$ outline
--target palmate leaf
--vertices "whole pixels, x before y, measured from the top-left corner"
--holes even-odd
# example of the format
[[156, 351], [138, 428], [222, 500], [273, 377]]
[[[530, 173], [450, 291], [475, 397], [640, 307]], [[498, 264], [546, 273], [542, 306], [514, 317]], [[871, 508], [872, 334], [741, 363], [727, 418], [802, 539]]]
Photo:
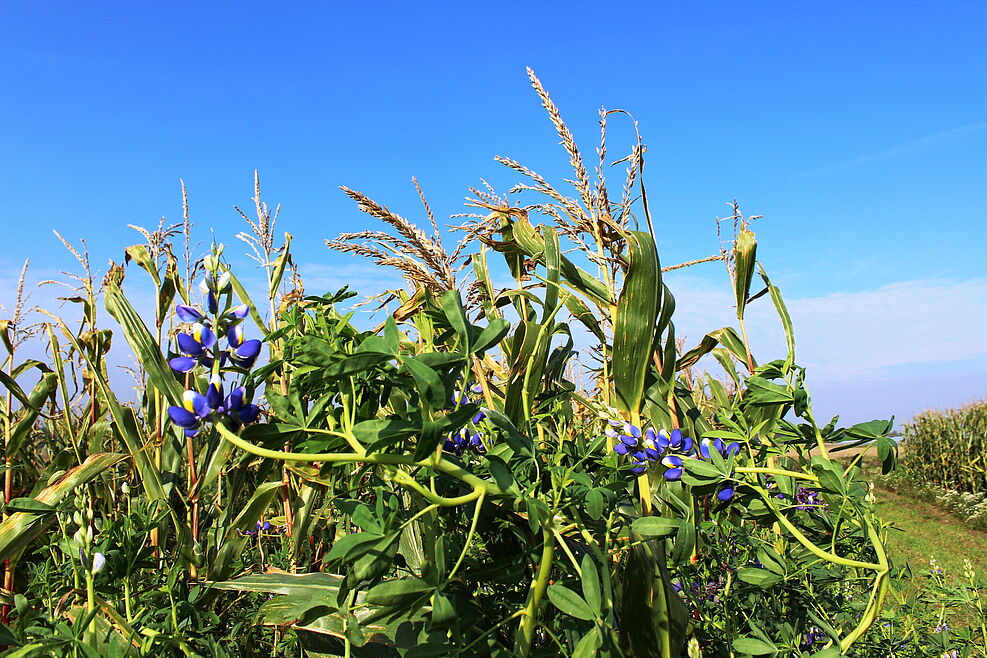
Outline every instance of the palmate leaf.
[[[49, 507], [54, 507], [66, 496], [78, 487], [87, 483], [98, 477], [109, 468], [127, 457], [119, 453], [98, 453], [90, 456], [81, 464], [69, 470], [42, 490], [33, 500]], [[17, 554], [44, 531], [47, 525], [55, 519], [49, 512], [16, 512], [0, 523], [0, 560], [8, 559]]]
[[661, 293], [661, 274], [656, 247], [653, 238], [645, 232], [633, 231], [628, 233], [628, 269], [617, 305], [613, 345], [613, 381], [620, 410], [634, 414], [638, 412], [644, 393], [645, 376], [651, 364], [654, 348], [654, 334], [659, 312], [659, 297]]

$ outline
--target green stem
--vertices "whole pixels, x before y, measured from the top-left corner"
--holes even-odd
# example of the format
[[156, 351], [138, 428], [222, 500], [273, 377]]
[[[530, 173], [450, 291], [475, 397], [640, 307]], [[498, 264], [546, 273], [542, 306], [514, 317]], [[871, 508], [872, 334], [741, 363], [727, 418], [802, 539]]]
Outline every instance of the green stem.
[[463, 548], [457, 561], [445, 581], [446, 585], [451, 582], [464, 560], [467, 552], [472, 542], [477, 527], [484, 498], [484, 494], [481, 490], [477, 499], [471, 524]]
[[520, 658], [526, 658], [530, 653], [538, 618], [537, 611], [548, 585], [554, 559], [555, 537], [551, 529], [543, 528], [543, 548], [536, 578], [532, 583], [528, 597], [528, 602], [523, 615], [515, 641], [514, 654]]
[[259, 456], [278, 460], [317, 463], [363, 463], [416, 466], [430, 468], [453, 477], [477, 489], [482, 489], [485, 494], [503, 496], [509, 494], [494, 483], [476, 476], [457, 465], [440, 458], [431, 457], [417, 461], [411, 456], [377, 453], [363, 455], [352, 453], [300, 453], [272, 450], [260, 447], [243, 440], [221, 424], [214, 425], [223, 438], [246, 452]]

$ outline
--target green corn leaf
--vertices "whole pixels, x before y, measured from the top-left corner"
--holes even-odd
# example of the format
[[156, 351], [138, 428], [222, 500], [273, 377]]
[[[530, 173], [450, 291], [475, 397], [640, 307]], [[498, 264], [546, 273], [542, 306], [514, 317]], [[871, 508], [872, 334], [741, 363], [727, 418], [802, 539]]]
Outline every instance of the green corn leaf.
[[155, 288], [160, 288], [161, 282], [157, 265], [154, 261], [145, 245], [138, 244], [125, 248], [125, 261], [129, 262], [131, 259], [135, 262], [150, 275], [154, 283]]
[[[599, 305], [608, 306], [612, 301], [612, 294], [605, 284], [597, 278], [577, 266], [564, 256], [560, 256], [559, 265], [561, 277], [573, 289], [585, 295]], [[531, 225], [527, 219], [521, 218], [512, 224], [512, 235], [517, 245], [530, 257], [543, 263], [545, 249], [544, 240]]]
[[103, 395], [111, 414], [115, 430], [124, 443], [140, 475], [141, 483], [149, 498], [158, 501], [168, 501], [170, 485], [167, 489], [162, 480], [161, 473], [154, 461], [148, 453], [149, 443], [143, 436], [132, 410], [121, 405], [113, 393], [100, 367], [82, 347], [75, 336], [62, 321], [57, 321], [64, 335], [68, 337], [74, 349], [84, 357], [96, 383]]
[[207, 567], [208, 580], [222, 580], [229, 576], [243, 551], [249, 538], [239, 533], [254, 529], [257, 521], [267, 509], [279, 489], [283, 486], [281, 482], [267, 482], [258, 486], [251, 497], [243, 508], [226, 529], [225, 535], [214, 560]]
[[276, 297], [283, 278], [286, 266], [292, 262], [290, 251], [290, 246], [292, 239], [292, 235], [286, 232], [283, 246], [279, 255], [275, 260], [269, 287], [269, 296], [272, 300]]
[[756, 240], [753, 232], [744, 227], [737, 236], [734, 248], [734, 281], [737, 317], [743, 319], [747, 301], [750, 294], [750, 290], [756, 259]]
[[745, 364], [747, 363], [747, 352], [742, 341], [733, 328], [725, 327], [710, 332], [705, 335], [698, 345], [685, 353], [677, 360], [676, 369], [681, 370], [693, 365], [703, 357], [712, 352], [717, 345], [722, 344], [732, 353]]
[[629, 264], [623, 287], [617, 305], [613, 345], [613, 377], [617, 405], [623, 411], [636, 414], [639, 410], [644, 393], [645, 376], [651, 364], [653, 352], [653, 340], [659, 309], [659, 295], [661, 291], [661, 272], [654, 240], [649, 234], [637, 231], [628, 232]]
[[257, 574], [243, 576], [234, 580], [209, 583], [211, 587], [217, 589], [270, 594], [318, 596], [337, 591], [344, 577], [327, 573], [318, 572], [298, 575], [285, 573]]
[[[77, 488], [97, 478], [114, 465], [125, 459], [126, 455], [115, 453], [97, 453], [90, 456], [81, 464], [67, 471], [46, 487], [32, 499], [35, 503], [52, 508]], [[18, 554], [43, 532], [55, 517], [48, 511], [25, 511], [14, 513], [0, 524], [0, 560], [8, 559]]]
[[13, 458], [18, 452], [23, 441], [28, 435], [39, 415], [41, 406], [54, 392], [57, 386], [57, 376], [53, 373], [45, 373], [27, 397], [27, 403], [24, 408], [24, 414], [15, 424], [5, 446], [5, 455], [9, 458]]
[[785, 335], [787, 350], [787, 354], [785, 362], [785, 372], [795, 363], [796, 354], [795, 349], [794, 330], [791, 317], [783, 300], [781, 292], [776, 286], [772, 285], [765, 271], [761, 268], [759, 272], [765, 284], [782, 324]]
[[105, 304], [108, 311], [123, 329], [125, 338], [146, 372], [152, 385], [166, 397], [172, 405], [181, 405], [182, 388], [162, 354], [160, 348], [139, 315], [127, 299], [119, 285], [110, 283], [105, 290]]
[[656, 658], [679, 658], [686, 643], [689, 613], [684, 604], [672, 588], [670, 577], [664, 563], [664, 547], [659, 544], [636, 544], [630, 550], [625, 561], [621, 580], [623, 584], [619, 602], [622, 622], [620, 633], [636, 656], [652, 656]]
[[568, 292], [564, 292], [564, 302], [567, 309], [572, 316], [581, 323], [601, 342], [605, 342], [606, 338], [596, 316], [583, 301], [576, 296]]
[[559, 296], [561, 273], [561, 253], [558, 232], [547, 227], [542, 230], [544, 237], [544, 264], [546, 268], [546, 285], [542, 324], [547, 323], [559, 304]]
[[230, 275], [230, 281], [233, 288], [241, 302], [248, 305], [250, 317], [258, 328], [262, 335], [267, 335], [271, 328], [267, 326], [243, 285], [239, 281], [231, 270], [226, 270]]

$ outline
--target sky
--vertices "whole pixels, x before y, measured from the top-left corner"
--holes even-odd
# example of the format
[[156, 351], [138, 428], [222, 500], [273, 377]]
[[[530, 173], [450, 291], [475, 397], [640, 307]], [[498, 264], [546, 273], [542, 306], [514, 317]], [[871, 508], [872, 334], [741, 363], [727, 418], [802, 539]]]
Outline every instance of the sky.
[[[256, 3], [252, 2], [86, 3], [0, 2], [0, 76], [6, 92], [0, 96], [0, 303], [9, 308], [20, 265], [31, 258], [30, 284], [75, 266], [51, 231], [76, 244], [83, 237], [100, 269], [140, 238], [126, 226], [181, 218], [180, 179], [185, 181], [198, 237], [240, 248], [233, 236], [242, 229], [232, 205], [251, 204], [253, 170], [260, 171], [266, 201], [283, 204], [279, 227], [294, 235], [293, 251], [311, 290], [347, 282], [369, 295], [389, 280], [387, 272], [325, 249], [323, 239], [374, 226], [337, 187], [349, 185], [415, 221], [424, 219], [410, 178], [417, 177], [440, 219], [461, 212], [468, 189], [484, 180], [504, 192], [519, 179], [492, 159], [508, 155], [558, 183], [569, 175], [565, 154], [524, 73], [530, 65], [550, 92], [589, 161], [598, 141], [597, 113], [602, 106], [632, 113], [648, 146], [646, 180], [664, 265], [709, 256], [718, 250], [713, 218], [726, 216], [733, 198], [756, 220], [759, 258], [788, 301], [818, 416], [839, 414], [849, 422], [892, 416], [904, 421], [921, 408], [959, 405], [987, 395], [987, 275], [983, 266], [987, 231], [987, 3], [821, 2]], [[731, 320], [729, 284], [721, 264], [712, 263], [668, 276], [678, 303], [677, 325], [690, 343]], [[751, 310], [752, 340], [763, 361], [784, 355], [780, 331], [766, 297]], [[631, 126], [611, 121], [611, 154], [630, 144]], [[41, 289], [34, 302], [51, 299], [50, 289]], [[620, 167], [608, 174], [619, 185]]]

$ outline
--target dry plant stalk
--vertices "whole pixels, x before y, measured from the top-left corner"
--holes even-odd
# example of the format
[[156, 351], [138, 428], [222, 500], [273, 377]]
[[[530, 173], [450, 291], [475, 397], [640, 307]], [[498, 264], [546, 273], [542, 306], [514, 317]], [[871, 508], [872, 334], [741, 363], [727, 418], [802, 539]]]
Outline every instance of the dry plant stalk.
[[361, 255], [382, 266], [396, 268], [415, 289], [420, 287], [440, 293], [457, 288], [455, 273], [459, 268], [454, 265], [461, 251], [462, 244], [451, 256], [443, 246], [437, 224], [418, 182], [413, 180], [418, 191], [434, 233], [430, 236], [413, 223], [359, 192], [343, 186], [342, 191], [357, 202], [359, 210], [395, 228], [397, 236], [383, 231], [365, 231], [341, 234], [337, 238], [325, 240], [329, 248], [340, 252]]

